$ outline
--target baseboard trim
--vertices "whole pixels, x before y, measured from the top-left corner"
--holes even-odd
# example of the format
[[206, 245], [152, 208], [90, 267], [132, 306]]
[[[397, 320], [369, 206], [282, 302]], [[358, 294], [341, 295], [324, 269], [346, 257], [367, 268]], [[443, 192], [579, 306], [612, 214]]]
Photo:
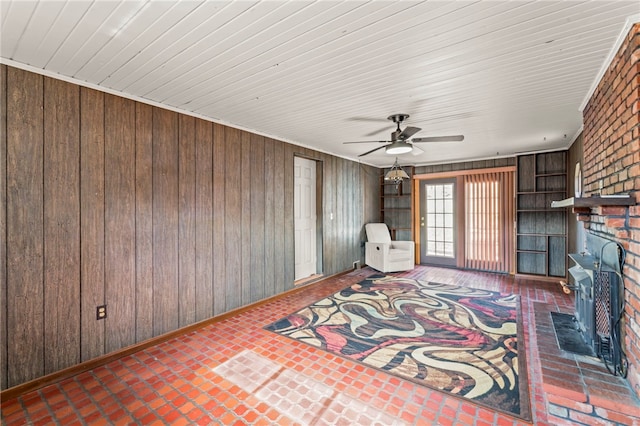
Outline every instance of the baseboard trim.
[[322, 281], [344, 275], [353, 271], [349, 269], [329, 276], [324, 276], [320, 279], [306, 284], [302, 284], [281, 293], [207, 319], [149, 339], [121, 349], [41, 377], [4, 390], [0, 392], [0, 402], [5, 402], [44, 387], [106, 364], [110, 362], [169, 340], [221, 321], [281, 298], [306, 290], [308, 286], [320, 284]]
[[528, 274], [516, 273], [515, 276], [516, 279], [532, 280], [536, 281], [553, 282], [558, 283], [561, 281], [566, 281], [565, 277], [543, 276], [532, 274]]

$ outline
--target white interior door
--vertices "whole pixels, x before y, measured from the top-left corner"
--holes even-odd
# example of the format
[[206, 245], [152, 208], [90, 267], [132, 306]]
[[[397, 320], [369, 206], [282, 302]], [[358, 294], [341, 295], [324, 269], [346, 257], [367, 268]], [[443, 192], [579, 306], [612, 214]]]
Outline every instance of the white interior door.
[[298, 157], [294, 157], [294, 200], [295, 230], [295, 280], [307, 277], [316, 273], [316, 194], [316, 162], [311, 160]]

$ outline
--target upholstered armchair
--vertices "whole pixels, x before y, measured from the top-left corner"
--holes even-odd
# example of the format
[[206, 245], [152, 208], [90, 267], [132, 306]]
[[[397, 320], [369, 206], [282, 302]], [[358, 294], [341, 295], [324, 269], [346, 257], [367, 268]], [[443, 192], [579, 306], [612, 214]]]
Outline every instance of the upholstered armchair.
[[393, 272], [411, 270], [415, 267], [415, 246], [413, 241], [392, 241], [390, 235], [387, 225], [383, 223], [371, 223], [364, 225], [368, 240], [365, 244], [365, 263], [369, 266], [381, 272]]

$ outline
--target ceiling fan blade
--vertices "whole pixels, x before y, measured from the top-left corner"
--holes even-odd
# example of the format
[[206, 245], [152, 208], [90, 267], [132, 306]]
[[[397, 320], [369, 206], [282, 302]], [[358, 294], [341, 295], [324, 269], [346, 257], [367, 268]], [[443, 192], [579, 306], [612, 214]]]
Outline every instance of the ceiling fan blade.
[[387, 145], [383, 146], [382, 146], [369, 151], [359, 155], [359, 157], [365, 156], [381, 149], [385, 148], [386, 146]]
[[414, 143], [433, 142], [459, 142], [464, 140], [464, 136], [462, 135], [454, 135], [452, 136], [429, 137], [415, 138], [410, 141]]
[[412, 155], [416, 156], [424, 153], [425, 151], [418, 147], [419, 146], [412, 145]]
[[385, 122], [388, 120], [386, 119], [367, 117], [351, 117], [346, 119], [348, 120], [346, 121], [366, 122]]
[[389, 126], [385, 126], [385, 127], [369, 133], [364, 136], [371, 137], [384, 131], [387, 131], [389, 128]]
[[389, 141], [384, 141], [380, 140], [382, 141], [355, 141], [343, 142], [343, 144], [350, 144], [367, 143], [389, 143]]
[[408, 126], [402, 131], [398, 137], [401, 140], [405, 140], [409, 138], [420, 131], [422, 129], [420, 128]]

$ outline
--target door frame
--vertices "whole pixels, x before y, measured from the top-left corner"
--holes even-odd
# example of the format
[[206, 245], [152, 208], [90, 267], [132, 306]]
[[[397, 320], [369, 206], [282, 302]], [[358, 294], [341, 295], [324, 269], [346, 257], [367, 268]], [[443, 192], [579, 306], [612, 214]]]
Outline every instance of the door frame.
[[[316, 269], [315, 274], [322, 275], [324, 270], [323, 261], [323, 225], [324, 221], [323, 212], [323, 188], [324, 166], [324, 162], [320, 159], [298, 153], [294, 153], [293, 167], [295, 167], [295, 157], [316, 162], [316, 177], [315, 181], [316, 185], [315, 191], [316, 201]], [[305, 283], [307, 279], [303, 278], [297, 281], [294, 280], [294, 285], [298, 283]], [[294, 242], [294, 276], [295, 274], [295, 240]]]
[[[415, 238], [421, 242], [417, 244], [416, 257], [417, 264], [423, 264], [446, 267], [459, 267], [464, 263], [461, 259], [461, 255], [464, 255], [464, 232], [460, 232], [464, 223], [460, 219], [461, 215], [459, 211], [460, 201], [464, 199], [463, 189], [461, 185], [462, 178], [456, 177], [442, 177], [430, 179], [423, 179], [417, 180], [418, 186], [417, 198], [420, 200], [415, 211], [418, 226]], [[423, 205], [427, 198], [423, 196], [427, 184], [445, 184], [450, 183], [454, 184], [453, 210], [453, 234], [454, 254], [454, 258], [448, 258], [442, 257], [442, 261], [422, 262], [423, 258], [422, 252], [423, 228], [422, 224], [427, 222], [422, 220]], [[435, 256], [431, 256], [434, 260], [439, 258]], [[424, 257], [430, 257], [425, 255]]]
[[[503, 166], [499, 167], [494, 167], [430, 173], [417, 174], [412, 177], [413, 185], [412, 189], [413, 199], [413, 209], [414, 213], [413, 222], [415, 250], [415, 263], [420, 264], [421, 243], [420, 230], [420, 207], [421, 203], [420, 190], [421, 181], [448, 178], [457, 178], [457, 188], [463, 189], [456, 191], [456, 202], [461, 207], [464, 202], [463, 176], [477, 174], [497, 172], [515, 172], [516, 166]], [[459, 239], [456, 250], [457, 268], [464, 268], [464, 237], [464, 232], [458, 232]], [[464, 215], [458, 215], [458, 221], [456, 225], [460, 231], [465, 226], [464, 221]], [[515, 244], [511, 244], [513, 248], [511, 258], [515, 260]], [[515, 239], [515, 233], [510, 237]]]

